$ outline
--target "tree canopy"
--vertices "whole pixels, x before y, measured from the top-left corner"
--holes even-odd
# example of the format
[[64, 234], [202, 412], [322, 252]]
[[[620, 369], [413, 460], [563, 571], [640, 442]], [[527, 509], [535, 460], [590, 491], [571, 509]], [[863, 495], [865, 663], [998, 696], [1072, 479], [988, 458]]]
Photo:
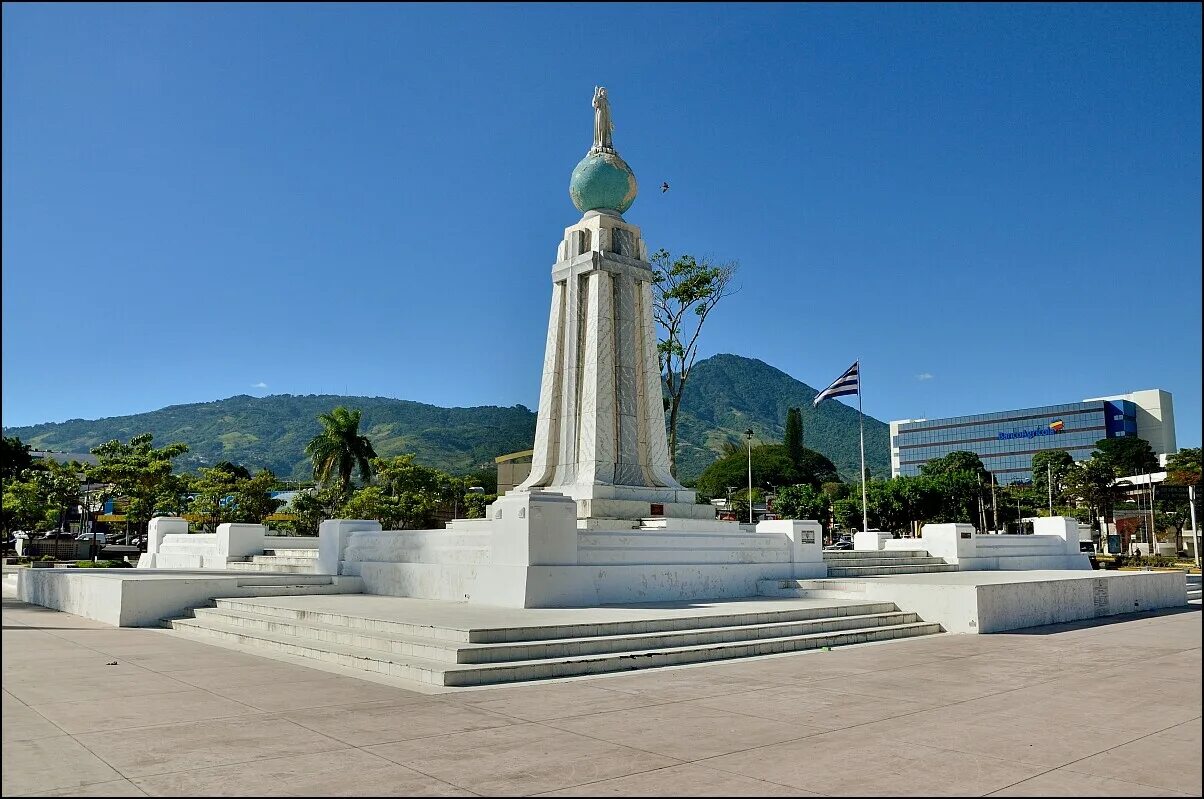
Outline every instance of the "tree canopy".
[[[753, 446], [751, 455], [754, 487], [759, 488], [806, 484], [818, 488], [821, 484], [838, 480], [837, 472], [831, 461], [820, 453], [804, 449], [798, 463], [791, 460], [783, 444]], [[719, 459], [704, 471], [697, 482], [696, 489], [700, 495], [709, 498], [726, 497], [728, 487], [747, 490], [748, 474], [748, 450], [738, 450]]]
[[313, 460], [313, 475], [321, 484], [328, 484], [334, 479], [344, 495], [349, 495], [353, 472], [358, 468], [361, 481], [367, 485], [372, 475], [371, 460], [377, 456], [368, 437], [360, 434], [361, 411], [339, 406], [328, 413], [319, 414], [319, 419], [324, 429], [307, 444], [306, 453]]
[[686, 254], [674, 258], [665, 248], [653, 253], [650, 264], [654, 275], [654, 317], [663, 334], [657, 346], [661, 374], [667, 391], [668, 429], [668, 446], [672, 472], [677, 473], [677, 432], [681, 401], [698, 353], [698, 344], [702, 329], [709, 315], [721, 300], [735, 291], [732, 280], [738, 268], [736, 261], [718, 264]]
[[1174, 485], [1189, 486], [1199, 486], [1201, 482], [1202, 465], [1201, 448], [1197, 447], [1180, 450], [1167, 458], [1168, 482]]
[[1116, 477], [1137, 475], [1158, 470], [1158, 460], [1150, 444], [1144, 439], [1133, 436], [1115, 438], [1105, 438], [1096, 442], [1092, 458], [1108, 466]]

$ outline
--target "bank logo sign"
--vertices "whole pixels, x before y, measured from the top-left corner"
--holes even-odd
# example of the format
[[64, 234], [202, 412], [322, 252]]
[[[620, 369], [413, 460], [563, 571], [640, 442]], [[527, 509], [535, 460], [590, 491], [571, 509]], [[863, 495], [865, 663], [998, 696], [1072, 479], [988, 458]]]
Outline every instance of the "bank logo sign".
[[1063, 419], [1058, 419], [1046, 426], [1022, 430], [1016, 430], [1008, 432], [1002, 432], [998, 433], [998, 440], [1023, 439], [1031, 439], [1042, 436], [1054, 435], [1062, 432], [1065, 426]]

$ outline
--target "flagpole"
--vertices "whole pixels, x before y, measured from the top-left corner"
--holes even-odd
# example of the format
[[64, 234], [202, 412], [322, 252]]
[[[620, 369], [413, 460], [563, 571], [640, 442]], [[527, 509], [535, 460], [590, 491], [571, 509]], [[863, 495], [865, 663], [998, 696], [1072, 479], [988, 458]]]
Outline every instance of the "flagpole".
[[863, 532], [868, 530], [868, 512], [865, 477], [864, 420], [864, 415], [862, 407], [862, 394], [860, 387], [862, 384], [862, 376], [860, 370], [859, 358], [857, 362], [858, 370], [858, 393], [860, 440], [861, 472], [861, 479], [863, 514]]

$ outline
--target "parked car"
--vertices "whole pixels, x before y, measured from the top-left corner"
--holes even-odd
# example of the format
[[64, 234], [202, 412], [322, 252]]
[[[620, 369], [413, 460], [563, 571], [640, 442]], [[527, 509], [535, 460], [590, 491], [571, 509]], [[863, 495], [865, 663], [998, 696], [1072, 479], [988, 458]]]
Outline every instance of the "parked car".
[[70, 539], [74, 537], [73, 533], [69, 531], [59, 530], [54, 531], [49, 531], [40, 537], [46, 539]]
[[90, 542], [94, 541], [99, 544], [103, 544], [107, 543], [107, 538], [105, 533], [97, 532], [81, 533], [77, 538], [78, 541]]
[[844, 535], [834, 544], [826, 548], [828, 550], [851, 550], [855, 547], [852, 539], [849, 535]]

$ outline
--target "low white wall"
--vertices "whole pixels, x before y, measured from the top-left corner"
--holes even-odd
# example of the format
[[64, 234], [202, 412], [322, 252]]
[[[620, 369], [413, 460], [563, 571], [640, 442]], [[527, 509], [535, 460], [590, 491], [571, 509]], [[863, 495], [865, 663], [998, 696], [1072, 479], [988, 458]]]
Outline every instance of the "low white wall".
[[[263, 586], [270, 583], [287, 584], [291, 576], [246, 576], [193, 574], [168, 576], [157, 570], [105, 569], [22, 569], [18, 575], [17, 595], [24, 601], [121, 627], [158, 626], [163, 619], [183, 616], [193, 608], [204, 606], [213, 598], [257, 596], [263, 593]], [[362, 583], [355, 577], [333, 578], [350, 593], [362, 590]]]
[[1091, 568], [1088, 556], [1079, 550], [1079, 526], [1076, 520], [1064, 517], [1048, 517], [1034, 520], [1034, 535], [1015, 535], [981, 534], [970, 524], [928, 524], [923, 526], [920, 538], [885, 541], [886, 550], [926, 549], [932, 557], [940, 557], [966, 571], [1021, 570], [1047, 569], [1060, 570], [1087, 570]]
[[1031, 579], [1019, 577], [1015, 581], [957, 582], [957, 578], [971, 577], [965, 573], [947, 573], [950, 582], [943, 583], [932, 580], [910, 582], [900, 579], [864, 581], [866, 600], [894, 602], [901, 610], [916, 613], [926, 621], [939, 623], [949, 633], [991, 633], [1147, 610], [1186, 605], [1186, 583], [1182, 572], [1097, 572], [1088, 576], [1072, 572], [1045, 571]]
[[188, 521], [174, 517], [159, 517], [151, 520], [148, 529], [148, 549], [139, 559], [138, 568], [183, 569], [226, 569], [231, 562], [243, 562], [249, 557], [263, 554], [266, 549], [316, 549], [320, 546], [317, 538], [269, 536], [266, 525], [231, 523], [219, 525], [215, 534], [188, 534]]
[[323, 572], [337, 562], [338, 573], [362, 577], [368, 593], [464, 601], [515, 607], [591, 606], [604, 603], [728, 598], [756, 596], [758, 579], [826, 577], [819, 523], [812, 521], [778, 520], [762, 522], [753, 532], [735, 524], [714, 521], [658, 525], [656, 529], [598, 529], [598, 525], [579, 526], [572, 498], [550, 492], [510, 492], [489, 506], [487, 520], [455, 521], [447, 531], [382, 531], [377, 523], [353, 520], [324, 521], [320, 533]]

